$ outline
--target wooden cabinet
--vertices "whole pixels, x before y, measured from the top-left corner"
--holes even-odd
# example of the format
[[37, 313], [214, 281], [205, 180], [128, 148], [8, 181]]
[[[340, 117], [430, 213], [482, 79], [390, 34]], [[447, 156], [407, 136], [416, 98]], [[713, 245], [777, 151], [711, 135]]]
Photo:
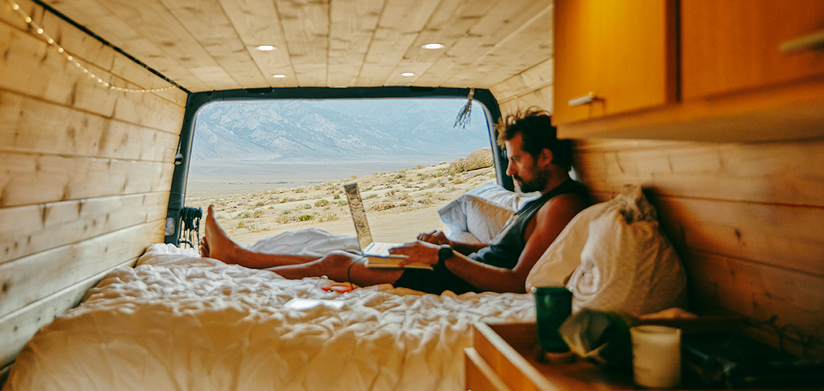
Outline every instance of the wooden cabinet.
[[[821, 139], [824, 135], [824, 41], [824, 0], [681, 0], [675, 21], [678, 26], [676, 41], [664, 32], [648, 32], [645, 38], [656, 37], [666, 42], [666, 49], [658, 51], [653, 57], [678, 58], [677, 66], [663, 68], [668, 72], [677, 72], [663, 80], [676, 82], [675, 87], [658, 81], [654, 73], [670, 60], [656, 61], [648, 58], [641, 63], [654, 65], [649, 69], [638, 64], [638, 50], [625, 49], [612, 52], [618, 58], [605, 60], [613, 70], [602, 70], [588, 64], [594, 59], [570, 52], [579, 51], [569, 40], [583, 29], [596, 28], [589, 22], [581, 22], [577, 2], [561, 1], [556, 2], [555, 120], [560, 138], [615, 138], [737, 142]], [[568, 99], [586, 87], [576, 87], [584, 76], [569, 76], [575, 72], [601, 74], [585, 78], [621, 78], [610, 71], [627, 74], [632, 83], [616, 85], [623, 92], [612, 92], [601, 102], [597, 101], [582, 108], [567, 108]], [[655, 18], [640, 11], [637, 15], [608, 11], [601, 17], [625, 21], [603, 22], [604, 25], [648, 22]], [[658, 97], [634, 104], [618, 104], [619, 96], [637, 95], [643, 97], [655, 96], [657, 90]], [[647, 81], [635, 78], [635, 71], [649, 74]], [[653, 53], [652, 49], [643, 49], [641, 55]], [[620, 2], [649, 4], [654, 2]], [[600, 113], [598, 108], [602, 103], [605, 107]], [[566, 60], [561, 56], [570, 56], [571, 62]], [[611, 9], [600, 4], [601, 10]], [[786, 50], [794, 46], [800, 49]]]
[[[553, 115], [555, 123], [564, 123], [658, 106], [676, 101], [676, 3], [670, 0], [624, 1], [594, 0], [556, 0], [555, 7], [554, 39], [555, 45], [555, 100]], [[585, 97], [591, 93], [595, 97], [592, 102], [569, 103], [578, 98]]]
[[605, 371], [597, 365], [582, 360], [561, 364], [540, 363], [536, 359], [537, 334], [535, 323], [515, 323], [493, 324], [476, 323], [474, 327], [473, 346], [465, 349], [465, 389], [475, 391], [548, 391], [571, 390], [635, 390], [630, 372]]
[[812, 39], [806, 47], [803, 38], [824, 33], [824, 0], [683, 0], [681, 6], [682, 97], [685, 102], [695, 98], [722, 94], [798, 81], [824, 74], [824, 50], [811, 50], [824, 45], [824, 36], [817, 44]]

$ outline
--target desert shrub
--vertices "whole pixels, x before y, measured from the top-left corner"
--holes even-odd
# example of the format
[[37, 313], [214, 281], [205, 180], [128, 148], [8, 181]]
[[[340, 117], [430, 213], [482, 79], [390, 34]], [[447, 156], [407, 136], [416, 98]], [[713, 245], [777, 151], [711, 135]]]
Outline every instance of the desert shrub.
[[400, 173], [396, 175], [393, 177], [396, 179], [401, 179], [406, 177], [407, 176], [403, 173]]
[[384, 202], [373, 205], [370, 210], [377, 211], [381, 211], [391, 209], [395, 207], [395, 205], [391, 203], [387, 202]]
[[345, 200], [339, 200], [338, 203], [339, 206], [344, 206], [348, 205], [348, 202]]
[[263, 216], [264, 215], [264, 211], [260, 209], [258, 209], [253, 212], [253, 218], [259, 218]]
[[336, 213], [334, 212], [326, 212], [326, 213], [320, 216], [319, 215], [318, 221], [320, 222], [335, 221], [339, 219]]
[[292, 213], [292, 210], [290, 209], [286, 209], [281, 212], [282, 215], [288, 215]]
[[424, 174], [419, 172], [418, 174], [417, 172], [417, 176], [419, 177], [423, 177], [426, 175]]
[[421, 165], [417, 165], [416, 169], [417, 167], [417, 169], [421, 169], [424, 167]]
[[333, 200], [334, 198], [335, 200], [340, 199], [340, 195], [338, 194], [334, 194], [333, 196]]
[[296, 193], [304, 193], [306, 190], [302, 187], [297, 187], [299, 188], [295, 188], [294, 191]]
[[317, 207], [321, 207], [329, 205], [330, 202], [328, 200], [324, 199], [320, 199], [320, 200], [315, 201], [314, 205]]
[[236, 216], [239, 218], [251, 218], [252, 216], [252, 212], [248, 211], [243, 211]]
[[303, 207], [303, 209], [311, 209], [312, 207], [312, 205], [310, 204], [304, 204]]
[[321, 185], [316, 185], [314, 186], [313, 187], [314, 190], [319, 190], [321, 189]]
[[380, 174], [377, 172], [373, 172], [373, 176], [377, 176]]
[[373, 193], [373, 194], [368, 195], [365, 199], [369, 199], [378, 197], [378, 195]]
[[297, 221], [307, 221], [311, 220], [316, 216], [313, 214], [309, 214], [305, 215], [302, 215], [297, 217]]
[[458, 177], [456, 177], [453, 181], [454, 184], [461, 184], [465, 182], [462, 178]]
[[280, 215], [282, 216], [278, 216], [276, 220], [278, 224], [286, 224], [291, 222], [295, 220], [294, 219], [292, 216], [284, 215]]

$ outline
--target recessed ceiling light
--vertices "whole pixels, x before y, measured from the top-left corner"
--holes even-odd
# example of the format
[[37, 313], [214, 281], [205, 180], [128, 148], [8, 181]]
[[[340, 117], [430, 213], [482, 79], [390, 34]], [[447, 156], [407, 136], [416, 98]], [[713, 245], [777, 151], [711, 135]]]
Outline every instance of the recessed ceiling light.
[[275, 50], [276, 48], [275, 46], [269, 45], [259, 45], [261, 46], [257, 46], [256, 49], [262, 51], [268, 51]]
[[401, 76], [408, 77], [415, 76], [415, 74], [411, 72], [405, 72], [401, 74]]
[[445, 45], [438, 43], [429, 43], [422, 45], [422, 48], [427, 49], [441, 49], [445, 47]]
[[284, 74], [276, 74], [271, 77], [275, 78], [286, 78], [286, 75]]

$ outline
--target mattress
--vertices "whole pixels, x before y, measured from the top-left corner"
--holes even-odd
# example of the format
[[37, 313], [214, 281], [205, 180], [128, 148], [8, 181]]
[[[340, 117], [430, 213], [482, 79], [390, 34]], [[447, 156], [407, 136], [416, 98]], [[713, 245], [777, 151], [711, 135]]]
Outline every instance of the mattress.
[[[323, 279], [287, 280], [270, 271], [250, 269], [217, 261], [166, 244], [151, 245], [136, 267], [115, 269], [87, 294], [81, 305], [42, 328], [17, 357], [4, 390], [447, 390], [460, 390], [463, 386], [463, 348], [470, 345], [472, 322], [509, 322], [534, 320], [534, 303], [530, 295], [488, 293], [455, 295], [448, 292], [439, 296], [384, 285], [362, 288], [341, 295], [321, 289], [330, 282]], [[322, 300], [323, 304], [302, 310], [286, 307], [286, 303], [295, 298]]]

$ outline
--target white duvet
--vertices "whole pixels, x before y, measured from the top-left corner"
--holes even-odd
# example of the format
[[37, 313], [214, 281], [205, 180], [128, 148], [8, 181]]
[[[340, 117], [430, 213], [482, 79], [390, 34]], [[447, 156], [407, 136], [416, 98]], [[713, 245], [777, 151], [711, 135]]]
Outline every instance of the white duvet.
[[[534, 304], [531, 295], [501, 294], [428, 295], [387, 285], [359, 289], [343, 295], [323, 292], [317, 279], [285, 280], [273, 273], [228, 265], [165, 245], [152, 245], [136, 267], [116, 269], [87, 294], [83, 304], [42, 329], [18, 356], [4, 390], [440, 390], [459, 390], [463, 385], [463, 348], [471, 344], [471, 323], [534, 320]], [[295, 297], [332, 299], [345, 302], [341, 310], [319, 306], [304, 311], [284, 308], [284, 303]]]

